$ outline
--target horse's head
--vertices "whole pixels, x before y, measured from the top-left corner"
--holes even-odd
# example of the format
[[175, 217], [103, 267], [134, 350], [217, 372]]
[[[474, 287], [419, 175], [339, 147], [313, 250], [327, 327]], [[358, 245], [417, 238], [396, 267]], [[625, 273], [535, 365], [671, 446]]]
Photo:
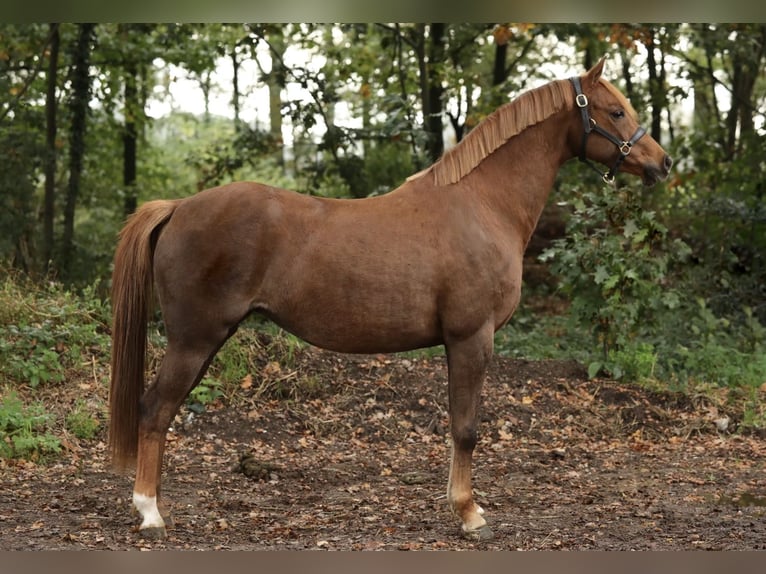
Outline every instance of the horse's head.
[[604, 57], [582, 76], [571, 79], [575, 97], [575, 109], [579, 115], [569, 132], [569, 140], [580, 160], [590, 164], [589, 159], [603, 164], [610, 168], [603, 176], [604, 180], [611, 183], [619, 170], [641, 177], [645, 185], [650, 186], [667, 177], [673, 162], [665, 151], [638, 123], [637, 114], [629, 102], [612, 84], [601, 78], [604, 62]]

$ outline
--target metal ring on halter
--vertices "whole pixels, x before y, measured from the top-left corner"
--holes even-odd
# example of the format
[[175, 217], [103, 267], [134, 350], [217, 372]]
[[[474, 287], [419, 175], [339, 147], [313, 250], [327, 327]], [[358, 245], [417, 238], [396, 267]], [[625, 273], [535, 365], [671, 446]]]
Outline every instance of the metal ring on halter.
[[[570, 81], [575, 91], [575, 103], [580, 109], [583, 125], [583, 134], [580, 148], [579, 161], [585, 163], [602, 176], [602, 180], [609, 185], [614, 185], [616, 175], [625, 159], [630, 153], [633, 145], [639, 141], [646, 132], [644, 128], [639, 126], [629, 140], [621, 140], [616, 136], [597, 125], [596, 121], [590, 114], [588, 108], [589, 103], [587, 96], [583, 93], [579, 77], [571, 77]], [[620, 154], [613, 167], [604, 173], [589, 161], [586, 155], [586, 148], [588, 137], [593, 130], [613, 143], [618, 149]]]

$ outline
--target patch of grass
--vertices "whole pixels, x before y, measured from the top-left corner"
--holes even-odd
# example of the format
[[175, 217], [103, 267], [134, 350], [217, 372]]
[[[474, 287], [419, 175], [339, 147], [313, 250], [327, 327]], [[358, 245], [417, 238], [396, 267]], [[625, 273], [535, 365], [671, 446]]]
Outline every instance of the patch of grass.
[[90, 440], [95, 437], [101, 425], [97, 417], [92, 411], [85, 400], [78, 399], [75, 403], [72, 409], [65, 417], [65, 424], [67, 429], [74, 434], [77, 438], [85, 440]]
[[51, 415], [47, 414], [42, 404], [37, 402], [26, 407], [15, 391], [9, 391], [5, 390], [0, 405], [0, 458], [24, 458], [32, 460], [43, 460], [49, 456], [60, 452], [61, 446], [59, 439], [47, 431], [52, 419]]
[[537, 360], [550, 359], [572, 359], [585, 361], [590, 352], [589, 335], [581, 326], [571, 320], [565, 315], [540, 313], [522, 305], [507, 324], [495, 334], [495, 353], [499, 356]]

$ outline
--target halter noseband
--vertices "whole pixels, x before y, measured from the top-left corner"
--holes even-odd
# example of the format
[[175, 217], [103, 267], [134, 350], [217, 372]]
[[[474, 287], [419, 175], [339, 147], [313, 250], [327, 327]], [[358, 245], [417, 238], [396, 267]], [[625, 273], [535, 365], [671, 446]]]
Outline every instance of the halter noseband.
[[[628, 141], [622, 140], [597, 125], [594, 119], [590, 117], [588, 97], [582, 92], [580, 77], [573, 77], [569, 79], [573, 86], [576, 94], [575, 102], [581, 113], [584, 131], [578, 160], [585, 163], [602, 176], [603, 181], [608, 184], [613, 184], [616, 175], [621, 165], [629, 154], [633, 145], [647, 132], [640, 125]], [[620, 154], [615, 163], [607, 172], [602, 173], [586, 156], [586, 146], [588, 137], [591, 132], [596, 132], [610, 141], [618, 147]]]

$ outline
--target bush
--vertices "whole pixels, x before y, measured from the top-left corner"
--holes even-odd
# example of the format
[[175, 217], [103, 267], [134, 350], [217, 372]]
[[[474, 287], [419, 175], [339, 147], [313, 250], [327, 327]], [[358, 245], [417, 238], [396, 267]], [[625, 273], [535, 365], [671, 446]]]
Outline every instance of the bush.
[[[629, 371], [635, 371], [636, 365], [628, 365], [626, 350], [640, 348], [637, 342], [655, 329], [662, 314], [679, 307], [680, 293], [672, 287], [668, 276], [669, 264], [683, 261], [689, 252], [688, 247], [680, 240], [668, 240], [666, 227], [658, 221], [653, 211], [644, 209], [639, 194], [630, 188], [616, 190], [603, 186], [586, 192], [573, 202], [573, 211], [565, 238], [557, 240], [541, 256], [541, 260], [550, 262], [552, 271], [560, 280], [560, 289], [571, 299], [570, 316], [574, 322], [590, 326], [596, 351], [587, 368], [592, 377], [603, 370], [619, 378], [627, 367]], [[648, 348], [642, 347], [641, 353], [646, 354]]]
[[717, 295], [718, 284], [710, 279], [727, 280], [701, 264], [687, 265], [691, 251], [683, 241], [670, 238], [666, 228], [651, 210], [645, 209], [637, 192], [630, 189], [614, 190], [602, 188], [583, 192], [581, 198], [573, 201], [573, 211], [566, 238], [557, 241], [540, 257], [549, 262], [560, 283], [560, 288], [570, 299], [568, 338], [572, 339], [587, 329], [592, 335], [590, 351], [583, 356], [591, 378], [603, 372], [618, 379], [642, 382], [659, 381], [680, 389], [708, 384], [735, 389], [757, 389], [766, 382], [766, 332], [752, 308], [746, 305], [737, 310], [728, 305], [728, 314], [724, 315], [720, 304], [711, 305], [709, 299]]

